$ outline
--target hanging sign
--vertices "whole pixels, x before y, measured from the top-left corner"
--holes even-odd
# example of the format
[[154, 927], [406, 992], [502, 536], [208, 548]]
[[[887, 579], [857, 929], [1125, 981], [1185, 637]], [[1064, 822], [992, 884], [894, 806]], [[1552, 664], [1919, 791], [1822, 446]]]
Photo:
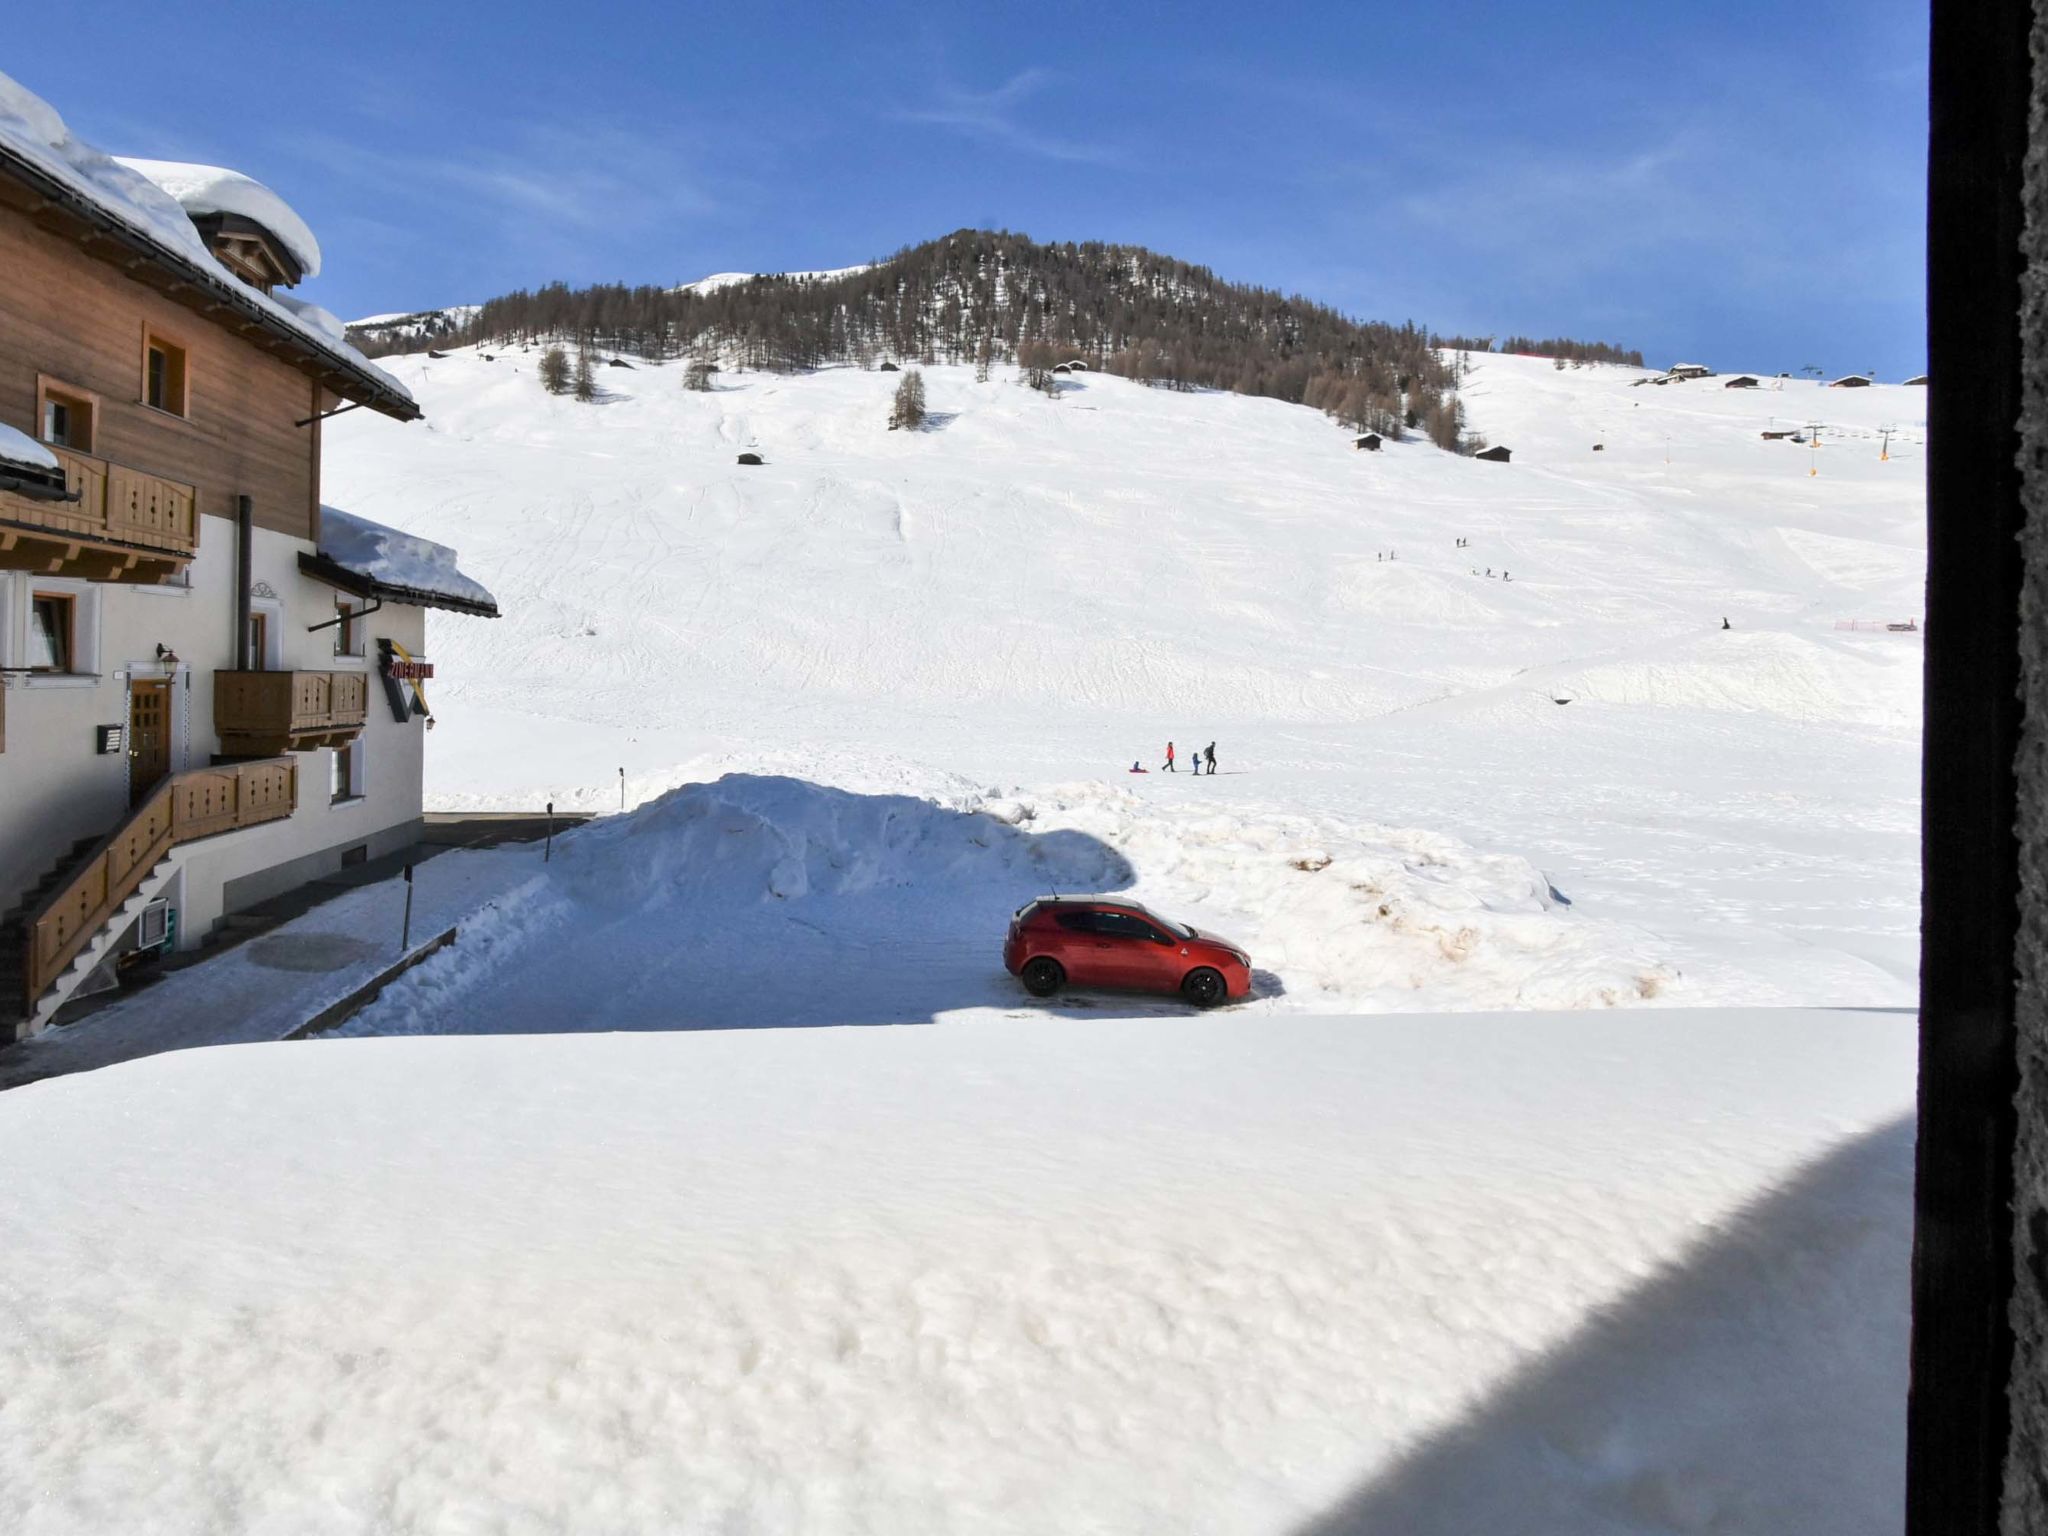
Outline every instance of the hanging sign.
[[395, 721], [403, 724], [416, 715], [431, 719], [431, 713], [424, 695], [423, 683], [434, 675], [432, 663], [413, 656], [401, 645], [389, 639], [381, 638], [377, 641], [379, 648], [380, 672]]

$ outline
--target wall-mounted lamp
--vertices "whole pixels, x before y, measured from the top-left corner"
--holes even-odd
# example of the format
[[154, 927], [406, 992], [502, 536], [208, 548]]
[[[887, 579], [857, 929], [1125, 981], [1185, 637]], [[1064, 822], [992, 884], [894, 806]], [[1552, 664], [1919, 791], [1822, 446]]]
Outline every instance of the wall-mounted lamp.
[[155, 647], [157, 659], [166, 666], [174, 667], [179, 664], [180, 659], [172, 649], [159, 642]]

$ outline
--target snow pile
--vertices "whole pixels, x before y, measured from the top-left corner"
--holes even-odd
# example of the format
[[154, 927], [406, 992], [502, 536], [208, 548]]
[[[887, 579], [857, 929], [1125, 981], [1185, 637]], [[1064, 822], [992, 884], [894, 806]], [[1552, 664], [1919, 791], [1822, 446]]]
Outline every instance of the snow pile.
[[55, 474], [61, 473], [61, 465], [49, 449], [18, 429], [0, 422], [0, 464]]
[[921, 900], [953, 887], [977, 894], [992, 884], [1012, 906], [1046, 891], [1107, 889], [1130, 883], [1130, 868], [1107, 844], [1083, 834], [1034, 835], [969, 804], [951, 807], [907, 795], [858, 795], [793, 779], [732, 775], [709, 785], [683, 787], [631, 813], [582, 830], [562, 847], [562, 883], [581, 900], [613, 904], [705, 902], [721, 905], [763, 900], [885, 895], [915, 890]]
[[[0, 145], [95, 204], [102, 212], [192, 265], [197, 271], [260, 308], [266, 308], [327, 354], [375, 377], [400, 398], [413, 398], [403, 385], [346, 344], [305, 321], [287, 307], [236, 278], [212, 257], [185, 207], [148, 176], [73, 136], [55, 109], [4, 73], [0, 73]], [[317, 265], [318, 251], [308, 230], [305, 236]]]
[[1909, 1016], [1706, 1013], [1488, 1017], [1055, 1019], [1014, 1026], [513, 1039], [319, 1042], [183, 1052], [0, 1095], [0, 1166], [63, 1169], [0, 1182], [0, 1527], [12, 1532], [695, 1532], [1274, 1532], [1308, 1529], [1438, 1536], [1703, 1530], [1878, 1536], [1900, 1528], [1915, 1030]]
[[458, 569], [456, 550], [333, 507], [322, 505], [318, 552], [357, 574], [390, 587], [482, 605], [496, 606], [491, 592]]
[[215, 166], [119, 156], [116, 162], [144, 176], [174, 199], [193, 218], [217, 213], [238, 215], [257, 223], [283, 244], [308, 278], [318, 277], [322, 258], [317, 240], [299, 215], [271, 188], [239, 172]]

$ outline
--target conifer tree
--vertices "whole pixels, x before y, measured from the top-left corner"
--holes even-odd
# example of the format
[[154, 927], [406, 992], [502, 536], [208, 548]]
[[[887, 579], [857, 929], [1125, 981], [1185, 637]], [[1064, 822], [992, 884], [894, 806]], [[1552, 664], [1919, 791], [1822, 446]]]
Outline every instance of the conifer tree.
[[561, 394], [568, 391], [570, 372], [566, 357], [561, 347], [552, 345], [543, 353], [539, 366], [540, 377], [544, 387], [551, 394]]
[[914, 430], [922, 427], [927, 417], [923, 376], [919, 369], [909, 369], [904, 372], [896, 388], [890, 420], [891, 430], [901, 428]]
[[585, 350], [579, 352], [574, 381], [574, 393], [577, 400], [586, 403], [594, 402], [598, 393], [592, 369], [590, 353]]

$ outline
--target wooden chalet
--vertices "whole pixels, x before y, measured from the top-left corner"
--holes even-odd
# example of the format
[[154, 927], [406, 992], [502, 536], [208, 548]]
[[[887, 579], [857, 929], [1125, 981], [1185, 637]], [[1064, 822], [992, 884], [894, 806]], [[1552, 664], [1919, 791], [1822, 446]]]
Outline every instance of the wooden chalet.
[[281, 295], [318, 267], [318, 247], [295, 213], [259, 183], [217, 168], [115, 160], [66, 132], [55, 111], [40, 110], [0, 116], [0, 626], [0, 1041], [41, 1028], [88, 974], [112, 972], [155, 946], [198, 944], [226, 913], [354, 861], [410, 844], [420, 823], [420, 725], [377, 718], [370, 682], [387, 638], [421, 665], [425, 594], [366, 600], [322, 560], [322, 420], [361, 407], [407, 422], [421, 415], [407, 390], [348, 346], [328, 316]]

